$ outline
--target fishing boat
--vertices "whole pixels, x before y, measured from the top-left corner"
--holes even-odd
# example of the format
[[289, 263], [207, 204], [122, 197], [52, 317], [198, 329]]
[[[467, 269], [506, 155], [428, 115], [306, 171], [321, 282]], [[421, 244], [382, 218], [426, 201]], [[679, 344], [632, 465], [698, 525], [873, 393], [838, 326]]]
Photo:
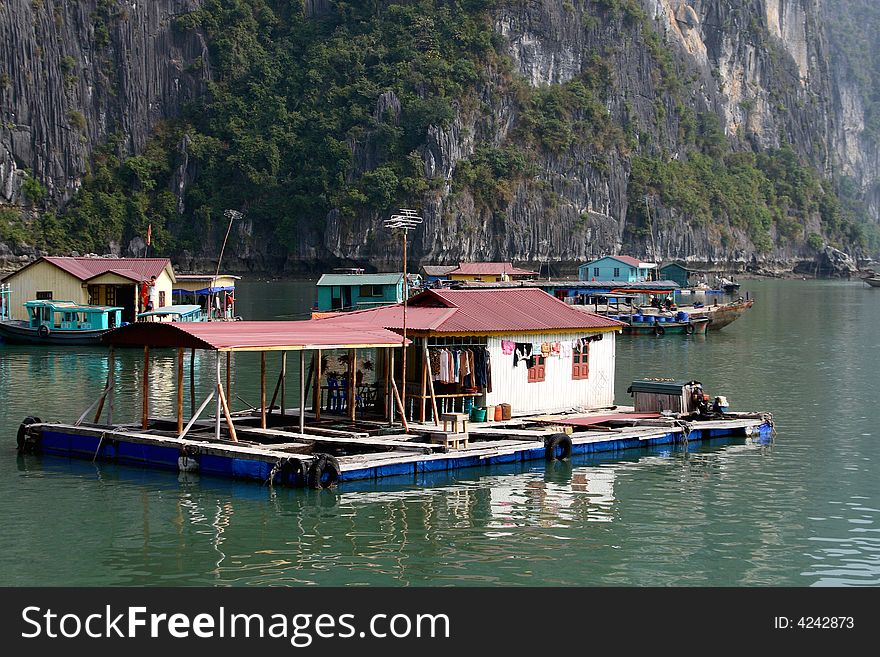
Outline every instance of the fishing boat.
[[623, 329], [623, 334], [638, 335], [648, 335], [661, 336], [669, 334], [705, 334], [712, 320], [705, 317], [695, 318], [689, 316], [685, 313], [678, 313], [674, 315], [644, 315], [612, 316], [626, 323]]
[[8, 320], [0, 321], [0, 338], [11, 344], [74, 345], [97, 345], [101, 343], [101, 336], [109, 330], [122, 325], [121, 316], [123, 308], [114, 306], [82, 305], [71, 301], [51, 300], [32, 300], [24, 304], [28, 314], [28, 320]]
[[880, 287], [880, 276], [874, 276], [876, 277], [864, 278], [863, 281], [871, 287]]

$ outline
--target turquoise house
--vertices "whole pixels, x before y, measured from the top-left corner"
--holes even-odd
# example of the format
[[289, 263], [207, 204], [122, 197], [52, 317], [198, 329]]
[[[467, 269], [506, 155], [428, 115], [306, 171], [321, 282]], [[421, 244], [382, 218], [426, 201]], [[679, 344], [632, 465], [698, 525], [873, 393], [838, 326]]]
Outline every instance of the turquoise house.
[[604, 256], [604, 257], [585, 263], [578, 268], [578, 279], [585, 281], [615, 281], [633, 283], [647, 281], [653, 279], [652, 272], [656, 268], [656, 264], [643, 262], [635, 258], [627, 256]]
[[317, 294], [316, 311], [334, 311], [364, 309], [403, 302], [404, 295], [404, 279], [402, 273], [355, 274], [344, 273], [332, 273], [322, 275], [317, 284]]
[[683, 265], [677, 262], [673, 262], [664, 265], [659, 268], [660, 278], [664, 280], [670, 280], [676, 282], [680, 287], [684, 288], [689, 286], [689, 275], [691, 271]]

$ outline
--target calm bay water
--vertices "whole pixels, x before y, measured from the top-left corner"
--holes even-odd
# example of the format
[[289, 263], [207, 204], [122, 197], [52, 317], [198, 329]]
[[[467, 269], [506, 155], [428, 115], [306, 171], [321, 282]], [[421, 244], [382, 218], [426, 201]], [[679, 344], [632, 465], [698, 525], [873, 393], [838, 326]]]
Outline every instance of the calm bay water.
[[[777, 421], [777, 434], [770, 445], [735, 439], [698, 447], [631, 452], [550, 465], [542, 463], [462, 471], [417, 482], [400, 478], [340, 487], [332, 491], [293, 490], [48, 457], [15, 455], [15, 432], [26, 415], [70, 421], [96, 397], [107, 375], [104, 349], [0, 347], [0, 585], [376, 585], [409, 586], [470, 585], [798, 586], [880, 584], [880, 403], [880, 292], [856, 282], [747, 281], [758, 302], [748, 314], [722, 331], [703, 337], [618, 338], [617, 402], [632, 403], [625, 391], [632, 379], [650, 376], [700, 379], [710, 394], [726, 394], [734, 410], [770, 410]], [[244, 283], [237, 294], [240, 314], [250, 319], [303, 318], [314, 297], [313, 283]], [[117, 419], [135, 419], [141, 354], [135, 349], [118, 357]], [[173, 414], [174, 354], [158, 353], [153, 366], [153, 413]], [[237, 355], [233, 388], [238, 409], [258, 398], [258, 357]], [[212, 360], [198, 361], [199, 386], [208, 388]], [[296, 398], [296, 358], [292, 360], [289, 394]]]

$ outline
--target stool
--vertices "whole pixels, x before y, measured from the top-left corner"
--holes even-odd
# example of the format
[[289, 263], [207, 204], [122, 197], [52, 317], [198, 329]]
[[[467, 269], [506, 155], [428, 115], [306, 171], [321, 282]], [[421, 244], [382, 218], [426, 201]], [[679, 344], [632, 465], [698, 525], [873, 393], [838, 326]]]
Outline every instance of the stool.
[[[451, 422], [453, 433], [457, 433], [460, 431], [466, 433], [467, 429], [468, 415], [461, 413], [440, 413], [440, 419], [443, 423], [443, 428], [444, 432], [449, 430], [447, 426]], [[460, 430], [459, 428], [459, 422], [463, 423]]]
[[445, 432], [432, 432], [430, 435], [430, 442], [434, 444], [438, 444], [443, 445], [446, 451], [468, 448], [468, 433]]

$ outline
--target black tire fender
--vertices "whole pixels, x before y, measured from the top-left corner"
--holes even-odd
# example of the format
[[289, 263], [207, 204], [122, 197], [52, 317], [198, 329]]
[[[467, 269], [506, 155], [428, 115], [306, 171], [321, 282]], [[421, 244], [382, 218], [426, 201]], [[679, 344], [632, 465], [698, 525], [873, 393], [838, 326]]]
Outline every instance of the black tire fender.
[[688, 323], [685, 327], [685, 333], [688, 334], [692, 334], [695, 332], [695, 328], [694, 324], [690, 323]]
[[17, 434], [17, 449], [19, 453], [26, 453], [31, 451], [31, 446], [28, 445], [27, 439], [29, 431], [29, 426], [41, 422], [40, 418], [33, 416], [28, 416], [23, 420], [18, 429]]
[[570, 435], [563, 433], [557, 433], [545, 439], [545, 457], [547, 461], [560, 460], [564, 460], [571, 457], [572, 449], [572, 441]]
[[303, 463], [298, 459], [286, 458], [279, 461], [279, 475], [281, 484], [291, 486], [295, 485], [298, 481], [302, 481], [306, 478], [306, 474]]
[[38, 335], [43, 338], [49, 337], [51, 331], [47, 325], [41, 324], [37, 330]]
[[659, 325], [660, 324], [655, 324], [653, 330], [654, 335], [657, 336], [661, 336], [665, 334], [665, 328]]
[[308, 471], [307, 483], [309, 488], [316, 489], [328, 488], [337, 483], [341, 472], [338, 461], [335, 457], [325, 454], [317, 454]]

